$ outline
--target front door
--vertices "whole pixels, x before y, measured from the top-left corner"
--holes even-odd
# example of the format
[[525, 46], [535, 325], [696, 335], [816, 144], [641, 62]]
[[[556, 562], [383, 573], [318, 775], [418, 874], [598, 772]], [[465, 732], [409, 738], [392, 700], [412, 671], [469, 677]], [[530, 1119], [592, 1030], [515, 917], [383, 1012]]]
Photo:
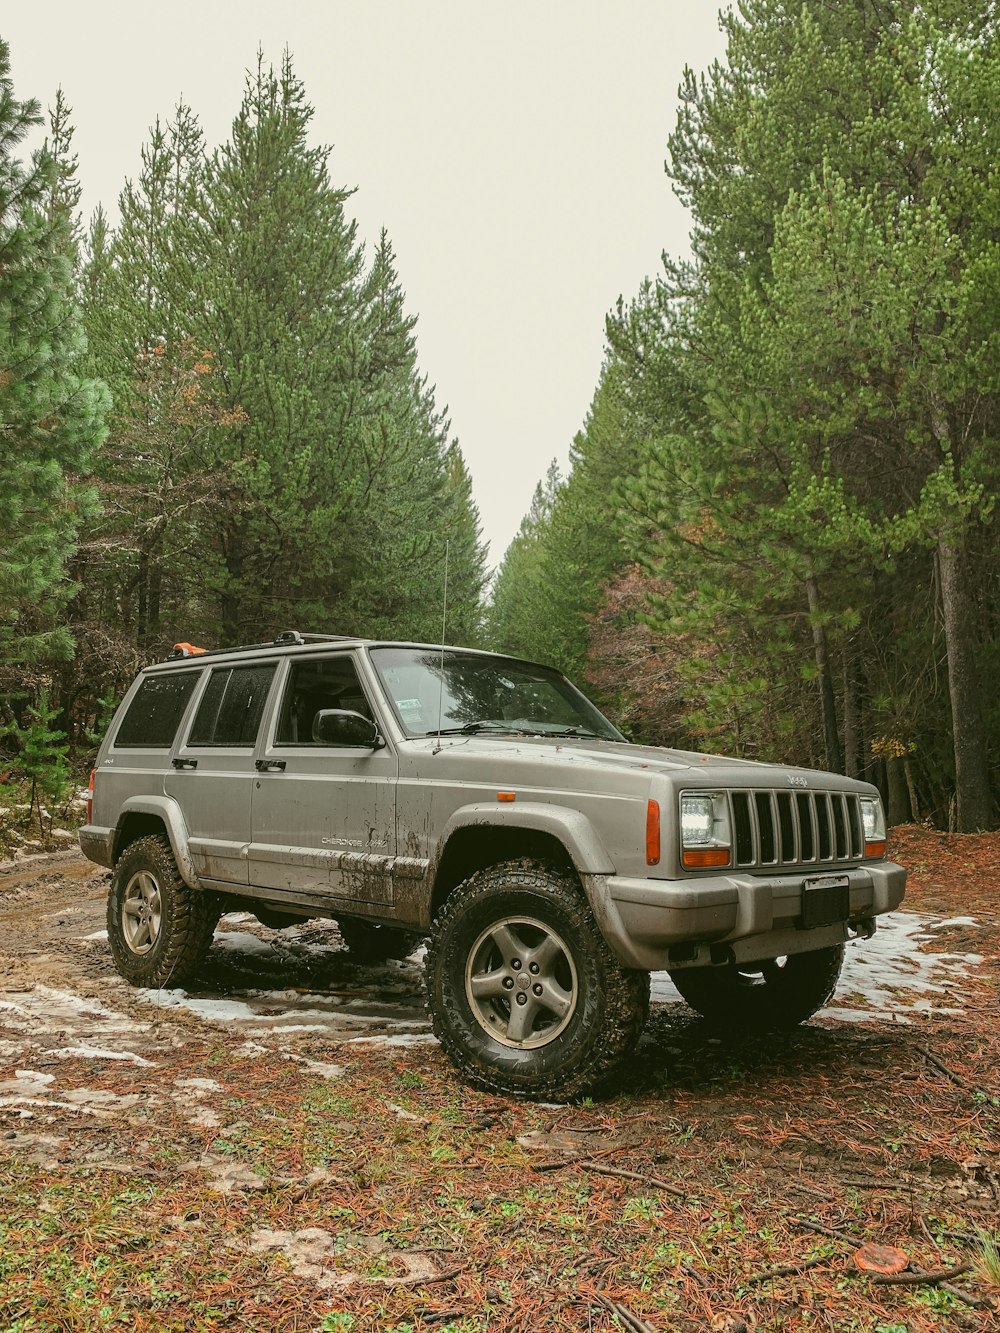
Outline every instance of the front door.
[[252, 797], [251, 885], [287, 893], [290, 900], [335, 899], [349, 904], [392, 905], [392, 865], [395, 855], [395, 789], [399, 762], [393, 748], [339, 747], [313, 739], [316, 715], [323, 709], [350, 709], [378, 722], [349, 651], [294, 659], [288, 663], [280, 704], [265, 744], [259, 751]]

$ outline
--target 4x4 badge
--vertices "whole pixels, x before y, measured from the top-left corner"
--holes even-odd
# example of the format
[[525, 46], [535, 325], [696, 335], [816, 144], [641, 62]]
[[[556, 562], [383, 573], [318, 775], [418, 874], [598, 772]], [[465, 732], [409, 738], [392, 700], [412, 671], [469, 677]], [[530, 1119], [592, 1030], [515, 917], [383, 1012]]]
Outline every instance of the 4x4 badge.
[[803, 788], [807, 787], [807, 780], [805, 776], [788, 774], [787, 779], [790, 786], [803, 787]]

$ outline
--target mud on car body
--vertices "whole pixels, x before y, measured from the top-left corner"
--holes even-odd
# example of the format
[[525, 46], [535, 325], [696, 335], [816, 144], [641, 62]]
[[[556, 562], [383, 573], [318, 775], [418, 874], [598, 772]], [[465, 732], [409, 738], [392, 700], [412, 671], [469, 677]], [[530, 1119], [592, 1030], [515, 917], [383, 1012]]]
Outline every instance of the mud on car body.
[[403, 957], [425, 936], [427, 999], [435, 1033], [459, 1071], [477, 1087], [532, 1097], [572, 1097], [604, 1085], [635, 1046], [647, 1017], [650, 970], [668, 970], [685, 1000], [714, 1024], [755, 1028], [787, 1027], [810, 1017], [834, 992], [847, 939], [873, 934], [877, 917], [902, 901], [906, 872], [888, 860], [879, 792], [871, 785], [837, 775], [630, 744], [564, 676], [549, 667], [470, 649], [289, 633], [267, 644], [209, 653], [180, 644], [169, 659], [142, 670], [118, 710], [95, 762], [91, 812], [79, 838], [86, 856], [114, 870], [108, 905], [109, 943], [118, 970], [135, 985], [175, 985], [200, 966], [221, 912], [243, 907], [275, 928], [312, 917], [334, 917], [349, 948], [365, 959]]

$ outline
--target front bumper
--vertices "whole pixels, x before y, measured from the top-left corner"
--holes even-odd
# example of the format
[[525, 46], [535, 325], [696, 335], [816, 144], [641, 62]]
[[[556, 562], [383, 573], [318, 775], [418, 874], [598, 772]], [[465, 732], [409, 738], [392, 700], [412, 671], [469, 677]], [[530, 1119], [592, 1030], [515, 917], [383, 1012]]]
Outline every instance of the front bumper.
[[[742, 963], [825, 947], [860, 933], [870, 933], [873, 918], [898, 906], [904, 896], [906, 871], [894, 862], [874, 862], [851, 868], [808, 867], [769, 876], [742, 874], [696, 877], [674, 881], [613, 876], [590, 876], [589, 896], [602, 930], [619, 960], [627, 966], [648, 970], [701, 966], [733, 957]], [[849, 880], [849, 911], [845, 921], [808, 929], [801, 929], [802, 892], [805, 881], [840, 876]]]

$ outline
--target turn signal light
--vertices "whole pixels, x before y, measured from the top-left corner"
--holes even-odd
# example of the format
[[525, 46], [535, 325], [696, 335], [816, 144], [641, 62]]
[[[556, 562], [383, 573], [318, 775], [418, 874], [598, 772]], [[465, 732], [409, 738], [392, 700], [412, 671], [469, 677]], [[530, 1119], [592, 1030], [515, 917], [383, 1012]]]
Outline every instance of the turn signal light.
[[86, 816], [88, 825], [92, 823], [93, 806], [93, 796], [96, 770], [91, 769], [88, 786], [88, 793], [86, 809]]
[[515, 799], [515, 793], [508, 791], [498, 791], [496, 795], [498, 802], [513, 802]]
[[722, 847], [709, 847], [707, 848], [691, 848], [683, 850], [682, 858], [684, 866], [688, 868], [704, 868], [723, 867], [728, 865], [730, 860], [730, 852], [728, 848]]
[[646, 829], [646, 864], [650, 866], [657, 865], [660, 860], [660, 807], [657, 801], [650, 799], [647, 804]]
[[882, 841], [866, 841], [864, 854], [865, 858], [881, 858], [885, 856], [886, 852], [886, 843], [883, 839]]

